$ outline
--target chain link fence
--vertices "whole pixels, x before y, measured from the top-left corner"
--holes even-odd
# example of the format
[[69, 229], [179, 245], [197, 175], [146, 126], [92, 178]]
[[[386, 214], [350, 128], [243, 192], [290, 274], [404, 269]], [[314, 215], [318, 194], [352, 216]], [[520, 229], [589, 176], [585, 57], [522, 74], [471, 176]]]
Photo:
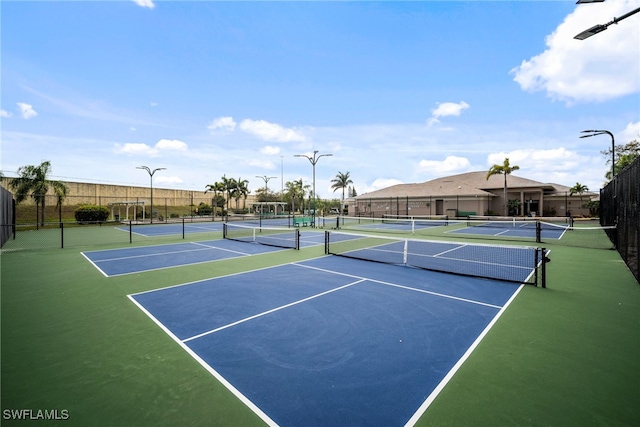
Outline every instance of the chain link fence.
[[630, 165], [617, 174], [613, 180], [601, 190], [600, 200], [601, 226], [616, 226], [616, 228], [609, 231], [609, 237], [634, 276], [640, 284], [640, 258], [638, 252], [638, 243], [640, 239], [640, 156]]

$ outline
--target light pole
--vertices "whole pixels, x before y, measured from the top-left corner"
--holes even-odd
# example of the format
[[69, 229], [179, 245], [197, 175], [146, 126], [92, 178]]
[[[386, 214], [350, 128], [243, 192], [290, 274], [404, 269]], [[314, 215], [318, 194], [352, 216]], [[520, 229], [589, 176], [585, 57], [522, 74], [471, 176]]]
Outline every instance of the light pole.
[[150, 177], [151, 204], [150, 221], [152, 224], [153, 222], [153, 176], [157, 171], [162, 170], [166, 170], [166, 168], [157, 168], [153, 170], [146, 166], [139, 166], [141, 167], [137, 167], [137, 169], [142, 169], [147, 171]]
[[[598, 24], [588, 29], [583, 31], [575, 36], [574, 35], [574, 39], [583, 40], [601, 32], [607, 29], [610, 25], [617, 24], [621, 21], [639, 12], [640, 12], [640, 8], [637, 8], [617, 18], [615, 16], [613, 20], [604, 24]], [[591, 3], [602, 2], [597, 0], [580, 0], [576, 3], [580, 4], [585, 3]]]
[[611, 138], [612, 146], [612, 171], [611, 180], [613, 180], [615, 176], [615, 142], [614, 135], [610, 132], [606, 130], [585, 130], [580, 132], [587, 134], [579, 137], [584, 138], [591, 137], [604, 134], [608, 134]]
[[284, 165], [283, 167], [284, 160], [284, 156], [281, 156], [281, 196], [283, 196], [284, 192]]
[[303, 157], [309, 160], [313, 167], [313, 208], [312, 220], [313, 226], [315, 226], [316, 206], [316, 180], [315, 167], [320, 158], [332, 156], [332, 154], [323, 154], [317, 157], [318, 150], [313, 151], [313, 156], [305, 155], [294, 155], [294, 157]]
[[[267, 177], [266, 175], [264, 176], [256, 176], [256, 178], [260, 178], [264, 180], [265, 184], [265, 194], [264, 192], [265, 197], [265, 201], [267, 201], [268, 191], [268, 182], [269, 180], [277, 178], [277, 177], [270, 176], [272, 177]], [[261, 214], [262, 216], [262, 211]]]

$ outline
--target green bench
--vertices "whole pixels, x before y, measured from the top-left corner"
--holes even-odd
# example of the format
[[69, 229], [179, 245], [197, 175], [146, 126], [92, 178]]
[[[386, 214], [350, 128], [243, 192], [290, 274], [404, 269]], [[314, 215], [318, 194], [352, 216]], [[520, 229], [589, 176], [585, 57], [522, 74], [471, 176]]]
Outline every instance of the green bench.
[[312, 218], [310, 217], [294, 217], [293, 219], [293, 223], [294, 227], [306, 226], [313, 225], [312, 222]]

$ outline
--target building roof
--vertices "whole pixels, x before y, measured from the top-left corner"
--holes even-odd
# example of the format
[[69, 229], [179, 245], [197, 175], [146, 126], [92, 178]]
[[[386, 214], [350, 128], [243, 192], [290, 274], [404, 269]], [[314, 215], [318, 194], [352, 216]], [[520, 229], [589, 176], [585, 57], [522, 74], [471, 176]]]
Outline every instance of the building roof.
[[[449, 196], [453, 195], [478, 196], [496, 196], [504, 187], [504, 175], [492, 175], [488, 179], [486, 170], [477, 172], [471, 172], [439, 178], [421, 183], [399, 184], [357, 196], [356, 198], [416, 197], [427, 196]], [[560, 194], [565, 195], [571, 188], [558, 184], [543, 183], [511, 174], [506, 177], [509, 190], [543, 190], [546, 195]], [[594, 195], [595, 193], [586, 192], [585, 195]]]

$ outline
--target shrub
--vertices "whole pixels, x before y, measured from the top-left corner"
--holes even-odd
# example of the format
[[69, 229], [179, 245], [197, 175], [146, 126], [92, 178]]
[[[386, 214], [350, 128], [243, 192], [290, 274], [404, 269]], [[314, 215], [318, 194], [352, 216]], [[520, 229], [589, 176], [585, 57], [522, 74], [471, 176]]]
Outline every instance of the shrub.
[[107, 208], [95, 205], [89, 204], [85, 204], [80, 206], [74, 211], [75, 218], [77, 222], [102, 222], [106, 221], [109, 216], [109, 212]]

